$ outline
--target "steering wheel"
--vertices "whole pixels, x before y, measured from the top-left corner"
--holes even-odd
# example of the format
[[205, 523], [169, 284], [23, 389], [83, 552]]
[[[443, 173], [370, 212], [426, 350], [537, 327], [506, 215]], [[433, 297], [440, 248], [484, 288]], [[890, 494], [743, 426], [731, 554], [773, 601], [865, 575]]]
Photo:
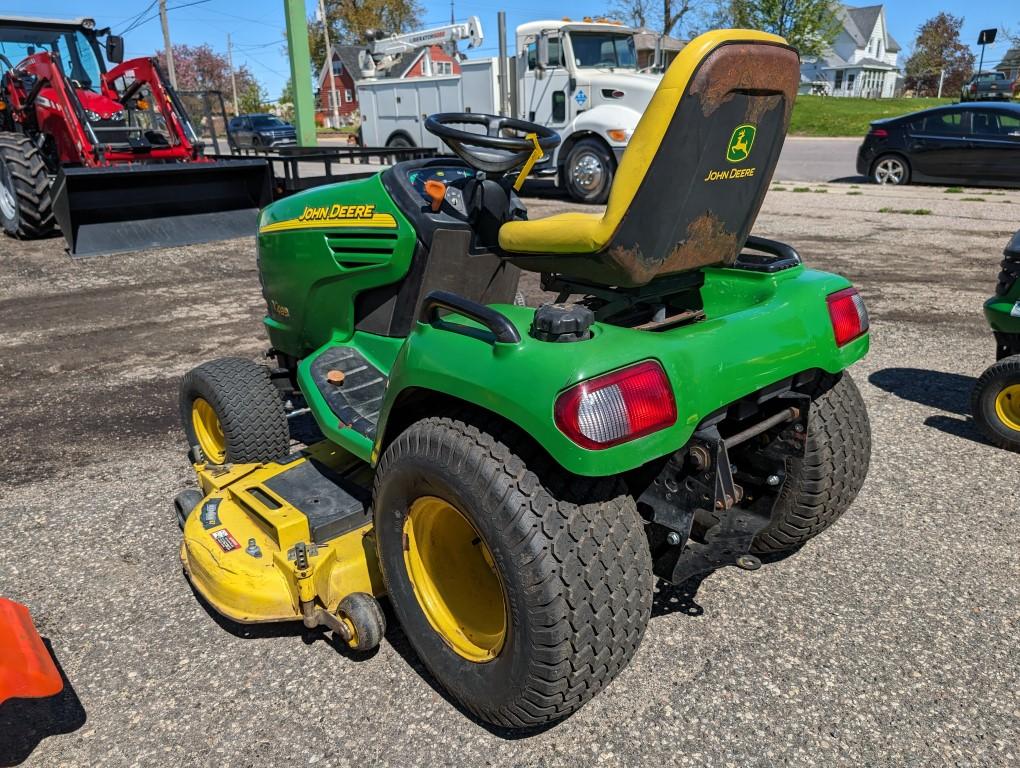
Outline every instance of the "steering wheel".
[[0, 63], [4, 64], [7, 68], [10, 71], [14, 69], [14, 66], [8, 58], [4, 55], [0, 53]]
[[[535, 134], [540, 148], [547, 153], [560, 144], [560, 136], [553, 130], [537, 124], [513, 118], [477, 113], [440, 113], [429, 116], [425, 123], [426, 130], [441, 138], [448, 147], [475, 169], [489, 173], [504, 173], [522, 165], [528, 160], [535, 148], [533, 142], [525, 134]], [[485, 134], [451, 127], [453, 125], [476, 125], [485, 127]], [[518, 135], [503, 135], [509, 132]]]

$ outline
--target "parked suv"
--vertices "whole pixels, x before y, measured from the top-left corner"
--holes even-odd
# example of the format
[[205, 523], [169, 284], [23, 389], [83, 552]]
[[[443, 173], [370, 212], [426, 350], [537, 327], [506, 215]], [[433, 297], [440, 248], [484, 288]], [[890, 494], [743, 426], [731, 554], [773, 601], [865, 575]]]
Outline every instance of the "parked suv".
[[296, 143], [296, 131], [294, 126], [271, 114], [248, 114], [237, 116], [229, 122], [228, 131], [236, 144], [242, 147], [270, 147]]
[[961, 101], [1002, 100], [1009, 100], [1013, 92], [1013, 83], [1007, 80], [1005, 73], [997, 71], [975, 74], [961, 89]]

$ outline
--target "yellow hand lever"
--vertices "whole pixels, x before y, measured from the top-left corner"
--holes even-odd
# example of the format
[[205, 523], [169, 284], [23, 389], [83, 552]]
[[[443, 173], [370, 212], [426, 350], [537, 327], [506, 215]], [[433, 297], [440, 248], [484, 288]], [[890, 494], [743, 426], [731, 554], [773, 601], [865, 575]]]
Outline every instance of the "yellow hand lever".
[[534, 148], [519, 174], [514, 184], [515, 191], [519, 191], [536, 162], [544, 157], [544, 153], [539, 144], [536, 133], [527, 133], [525, 138], [533, 143]]

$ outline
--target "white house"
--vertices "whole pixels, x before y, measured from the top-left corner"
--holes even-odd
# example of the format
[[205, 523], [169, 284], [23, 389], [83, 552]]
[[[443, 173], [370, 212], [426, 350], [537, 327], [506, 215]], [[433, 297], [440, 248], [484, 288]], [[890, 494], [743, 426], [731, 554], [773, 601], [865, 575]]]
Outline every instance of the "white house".
[[821, 93], [836, 96], [850, 96], [872, 98], [890, 97], [894, 95], [898, 71], [897, 61], [900, 46], [888, 31], [883, 5], [863, 7], [839, 6], [837, 13], [843, 27], [830, 49], [821, 56], [803, 59], [801, 67], [800, 93]]

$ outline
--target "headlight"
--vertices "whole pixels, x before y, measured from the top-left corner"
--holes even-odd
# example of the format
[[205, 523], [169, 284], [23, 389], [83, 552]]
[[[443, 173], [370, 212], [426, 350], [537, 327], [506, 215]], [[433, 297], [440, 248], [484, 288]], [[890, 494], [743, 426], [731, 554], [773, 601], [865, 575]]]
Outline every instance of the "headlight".
[[95, 28], [96, 24], [95, 20], [91, 18], [84, 18], [81, 23], [83, 28], [88, 29], [86, 30], [91, 30]]
[[611, 140], [622, 143], [627, 143], [633, 134], [633, 129], [611, 129], [606, 131], [607, 135]]
[[111, 114], [109, 119], [113, 121], [121, 122], [125, 119], [125, 110], [120, 110]]
[[85, 110], [87, 119], [93, 122], [99, 121], [102, 119], [100, 114], [90, 110]]

